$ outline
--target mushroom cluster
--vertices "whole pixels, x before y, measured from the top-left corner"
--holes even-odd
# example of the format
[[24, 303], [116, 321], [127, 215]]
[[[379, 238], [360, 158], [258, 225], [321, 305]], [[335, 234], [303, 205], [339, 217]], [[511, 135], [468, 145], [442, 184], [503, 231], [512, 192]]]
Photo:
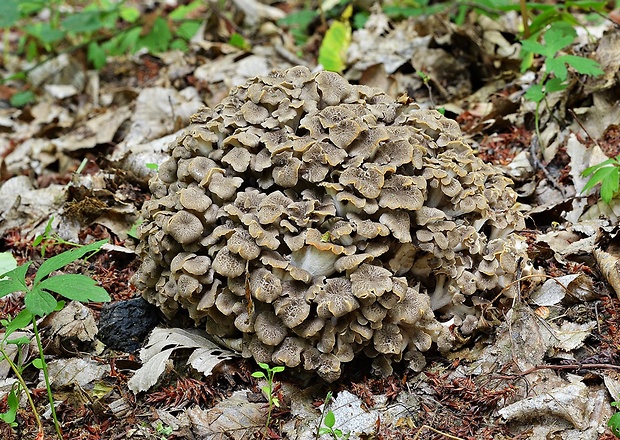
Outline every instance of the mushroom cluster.
[[133, 280], [146, 299], [171, 317], [184, 308], [192, 319], [213, 335], [242, 338], [244, 355], [254, 357], [256, 361], [305, 368], [332, 382], [341, 375], [341, 365], [362, 354], [375, 359], [373, 365], [384, 374], [391, 372], [391, 362], [407, 359], [416, 370], [424, 365], [424, 353], [435, 342], [446, 345], [445, 328], [434, 316], [450, 317], [475, 329], [477, 301], [494, 296], [514, 279], [518, 259], [526, 254], [521, 239], [512, 232], [524, 226], [510, 181], [500, 171], [478, 159], [462, 139], [457, 124], [433, 110], [423, 110], [405, 98], [395, 100], [377, 88], [350, 84], [338, 74], [327, 72], [311, 73], [307, 68], [298, 67], [254, 79], [235, 89], [215, 109], [204, 109], [194, 116], [188, 130], [170, 148], [170, 154], [149, 184], [153, 197], [144, 205], [139, 252], [143, 261]]

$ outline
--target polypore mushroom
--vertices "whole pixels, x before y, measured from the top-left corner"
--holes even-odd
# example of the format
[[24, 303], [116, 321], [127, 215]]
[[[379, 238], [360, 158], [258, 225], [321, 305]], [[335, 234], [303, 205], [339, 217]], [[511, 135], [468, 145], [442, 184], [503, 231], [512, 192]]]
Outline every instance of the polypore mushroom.
[[407, 99], [395, 100], [377, 88], [352, 85], [335, 72], [311, 73], [306, 67], [299, 67], [254, 79], [237, 87], [215, 109], [204, 109], [192, 118], [191, 127], [169, 147], [169, 156], [149, 184], [153, 196], [144, 206], [138, 251], [144, 260], [133, 280], [145, 298], [170, 317], [182, 310], [210, 333], [238, 338], [243, 344], [243, 354], [256, 360], [311, 370], [329, 382], [339, 378], [342, 363], [363, 355], [373, 357], [375, 370], [389, 374], [392, 362], [409, 359], [411, 368], [418, 369], [425, 363], [423, 354], [434, 342], [440, 350], [449, 350], [452, 339], [447, 327], [463, 325], [462, 331], [470, 335], [485, 322], [476, 304], [496, 298], [514, 279], [520, 259], [526, 257], [523, 240], [513, 233], [525, 225], [514, 192], [499, 170], [481, 161], [461, 138], [457, 124], [433, 110], [423, 110]]

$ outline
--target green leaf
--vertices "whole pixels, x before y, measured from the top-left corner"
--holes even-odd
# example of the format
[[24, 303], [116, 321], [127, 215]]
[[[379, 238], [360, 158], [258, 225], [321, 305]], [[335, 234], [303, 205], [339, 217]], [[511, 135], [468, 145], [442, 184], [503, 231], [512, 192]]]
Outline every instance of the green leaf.
[[10, 104], [14, 107], [22, 107], [26, 105], [35, 101], [35, 96], [34, 91], [29, 90], [18, 92], [11, 96], [10, 100]]
[[563, 57], [554, 58], [548, 57], [545, 61], [545, 65], [548, 72], [553, 74], [562, 81], [566, 80], [568, 73], [566, 66], [562, 59]]
[[43, 289], [57, 293], [71, 300], [83, 302], [107, 302], [111, 300], [109, 295], [104, 288], [97, 286], [97, 282], [91, 278], [87, 276], [79, 274], [63, 274], [50, 277], [38, 284], [38, 289]]
[[579, 56], [571, 55], [563, 55], [565, 56], [558, 57], [558, 59], [569, 65], [579, 73], [594, 76], [598, 76], [604, 73], [600, 65], [597, 61], [587, 58]]
[[0, 4], [0, 28], [8, 28], [14, 26], [20, 18], [19, 7], [19, 0], [3, 0]]
[[0, 280], [0, 298], [12, 293], [20, 291], [27, 291], [28, 289], [26, 284], [25, 277], [27, 271], [32, 262], [28, 262], [9, 271], [3, 274], [4, 279]]
[[319, 12], [314, 10], [302, 10], [291, 14], [281, 19], [276, 23], [281, 26], [287, 26], [297, 45], [303, 45], [308, 39], [308, 27], [315, 18], [319, 16]]
[[243, 37], [243, 36], [237, 33], [233, 33], [230, 37], [228, 43], [229, 44], [233, 46], [243, 50], [248, 49], [249, 45]]
[[550, 78], [545, 82], [544, 87], [546, 93], [549, 93], [564, 90], [568, 85], [558, 78]]
[[142, 47], [146, 47], [151, 53], [158, 53], [167, 50], [172, 39], [172, 34], [165, 19], [159, 17], [154, 20], [152, 29], [147, 35], [140, 38], [137, 44]]
[[27, 293], [24, 299], [25, 306], [33, 315], [44, 316], [48, 315], [55, 310], [57, 303], [56, 299], [49, 293], [35, 287], [33, 290]]
[[140, 13], [138, 9], [133, 7], [129, 7], [124, 5], [122, 5], [120, 9], [120, 17], [125, 21], [130, 23], [134, 23], [140, 16]]
[[66, 251], [47, 260], [41, 265], [34, 279], [34, 285], [38, 284], [40, 281], [52, 272], [61, 268], [85, 256], [85, 255], [98, 252], [105, 243], [107, 243], [107, 240], [101, 240], [90, 244]]
[[[602, 183], [608, 179], [614, 174], [618, 174], [618, 167], [614, 166], [599, 166], [594, 172], [584, 187], [582, 193], [586, 192], [592, 188], [599, 183]], [[584, 170], [584, 177], [585, 175], [585, 171], [588, 171], [589, 169]]]
[[97, 70], [101, 69], [106, 63], [106, 53], [98, 43], [94, 41], [88, 44], [87, 58], [93, 65]]
[[266, 396], [270, 398], [272, 397], [270, 395], [272, 390], [271, 389], [270, 385], [266, 385], [262, 387], [261, 388], [261, 389]]
[[[530, 39], [526, 39], [521, 42], [523, 49], [529, 52], [538, 54], [546, 56], [553, 56], [553, 52], [551, 55], [548, 55], [548, 51], [546, 47], [534, 40]], [[533, 38], [535, 37], [530, 37]]]
[[65, 29], [75, 34], [94, 32], [102, 28], [101, 11], [95, 10], [91, 10], [70, 14], [61, 20], [61, 26]]
[[535, 84], [531, 86], [530, 86], [524, 95], [525, 98], [532, 101], [536, 103], [538, 103], [544, 99], [545, 95], [544, 91], [543, 90], [543, 86], [540, 84]]
[[[351, 41], [351, 27], [348, 21], [334, 21], [327, 31], [319, 49], [318, 61], [327, 71], [340, 72], [344, 69], [346, 53]], [[349, 5], [347, 9], [352, 8]]]
[[605, 161], [595, 165], [589, 167], [584, 170], [581, 174], [583, 177], [587, 177], [589, 175], [593, 173], [600, 168], [605, 166], [612, 165], [616, 164], [619, 159], [620, 161], [620, 155], [613, 158], [612, 158], [605, 160]]
[[15, 258], [11, 252], [7, 251], [0, 253], [0, 276], [9, 271], [17, 268], [17, 262]]
[[187, 5], [180, 5], [175, 9], [168, 15], [170, 19], [175, 20], [181, 20], [185, 18], [191, 12], [199, 8], [203, 4], [202, 0], [195, 0]]
[[284, 372], [285, 368], [284, 366], [276, 366], [271, 369], [272, 373]]
[[30, 337], [25, 336], [21, 336], [21, 337], [14, 339], [7, 339], [6, 342], [7, 344], [18, 345], [18, 346], [23, 345], [29, 344], [31, 341]]
[[177, 36], [184, 39], [188, 41], [195, 36], [199, 29], [201, 24], [201, 22], [197, 20], [188, 21], [184, 22], [177, 28], [176, 33]]
[[607, 425], [616, 437], [620, 437], [620, 413], [615, 413], [609, 420]]
[[620, 182], [620, 173], [618, 168], [614, 167], [616, 173], [611, 173], [608, 178], [601, 183], [601, 198], [605, 203], [609, 204], [613, 197], [618, 193]]
[[324, 422], [325, 426], [332, 429], [335, 424], [335, 416], [333, 412], [332, 411], [328, 411], [325, 415]]
[[28, 309], [24, 309], [14, 317], [8, 324], [5, 328], [5, 338], [9, 336], [12, 333], [17, 330], [26, 328], [32, 321], [33, 315]]
[[35, 358], [34, 360], [33, 358], [32, 364], [35, 368], [39, 369], [43, 369], [43, 362], [41, 358]]
[[576, 36], [576, 31], [571, 25], [558, 24], [562, 22], [554, 22], [551, 26], [545, 33], [543, 37], [547, 48], [550, 54], [549, 56], [553, 56], [562, 49], [572, 44]]
[[53, 215], [48, 221], [45, 228], [44, 233], [36, 236], [33, 242], [33, 247], [35, 247], [39, 245], [46, 237], [48, 237], [51, 231], [52, 227], [52, 223], [54, 219]]
[[258, 372], [254, 372], [252, 373], [252, 377], [259, 378], [264, 378], [266, 377], [264, 373], [259, 371]]
[[258, 363], [259, 367], [263, 368], [261, 369], [269, 370], [270, 368], [268, 364], [264, 363]]
[[17, 410], [19, 406], [19, 400], [16, 394], [15, 390], [11, 390], [7, 397], [7, 403], [8, 409], [5, 413], [0, 413], [0, 420], [14, 427], [15, 423]]
[[368, 12], [363, 11], [355, 14], [354, 13], [353, 20], [353, 27], [356, 29], [362, 29], [365, 25], [370, 15]]
[[136, 50], [139, 38], [143, 28], [139, 26], [121, 33], [103, 44], [102, 46], [109, 55], [120, 55], [130, 51], [132, 53]]
[[127, 235], [135, 239], [139, 239], [139, 238], [137, 230], [138, 226], [144, 222], [144, 219], [140, 218], [138, 218], [127, 232]]
[[61, 40], [65, 37], [65, 32], [59, 29], [53, 28], [50, 23], [42, 23], [38, 22], [24, 27], [25, 32], [41, 41], [43, 43], [48, 45], [57, 42]]

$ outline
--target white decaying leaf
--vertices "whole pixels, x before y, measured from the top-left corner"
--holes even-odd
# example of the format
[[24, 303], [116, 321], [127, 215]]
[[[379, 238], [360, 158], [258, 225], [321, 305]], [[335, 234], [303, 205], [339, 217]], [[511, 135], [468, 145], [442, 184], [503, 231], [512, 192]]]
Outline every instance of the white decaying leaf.
[[128, 383], [129, 388], [135, 393], [146, 391], [156, 384], [160, 377], [164, 372], [170, 356], [175, 349], [191, 348], [195, 349], [188, 361], [191, 366], [206, 376], [210, 375], [213, 368], [222, 361], [237, 356], [234, 352], [221, 348], [201, 335], [202, 331], [194, 330], [155, 328], [151, 334], [147, 344], [140, 352], [140, 357], [143, 363], [142, 367], [138, 369]]
[[244, 440], [253, 438], [254, 434], [264, 427], [266, 413], [262, 403], [249, 403], [247, 397], [247, 390], [240, 390], [235, 392], [228, 398], [222, 401], [212, 408], [205, 410], [198, 407], [188, 408], [187, 413], [192, 425], [192, 431], [198, 439], [223, 440]]
[[568, 294], [577, 299], [585, 301], [591, 299], [593, 291], [592, 282], [590, 278], [583, 274], [570, 274], [560, 277], [547, 280], [532, 296], [532, 302], [539, 306], [552, 306], [557, 304]]

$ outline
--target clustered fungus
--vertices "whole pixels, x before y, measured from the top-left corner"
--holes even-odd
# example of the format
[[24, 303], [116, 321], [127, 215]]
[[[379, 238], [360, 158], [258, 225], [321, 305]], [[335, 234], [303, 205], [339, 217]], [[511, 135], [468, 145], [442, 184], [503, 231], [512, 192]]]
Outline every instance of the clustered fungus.
[[243, 354], [258, 361], [303, 368], [331, 382], [341, 375], [341, 365], [361, 354], [373, 358], [376, 370], [389, 375], [393, 361], [408, 360], [414, 370], [424, 367], [424, 354], [434, 342], [444, 349], [449, 347], [447, 328], [436, 318], [447, 319], [471, 332], [476, 326], [480, 303], [493, 297], [514, 280], [519, 258], [526, 254], [521, 239], [512, 232], [525, 226], [510, 182], [498, 169], [482, 162], [462, 140], [457, 124], [433, 110], [424, 110], [405, 99], [395, 100], [378, 89], [352, 84], [333, 72], [311, 73], [307, 68], [297, 67], [254, 79], [235, 89], [216, 108], [199, 111], [182, 137], [170, 147], [170, 155], [149, 184], [153, 197], [144, 206], [139, 252], [143, 261], [134, 281], [145, 297], [171, 318], [181, 309], [213, 335], [242, 338]]

